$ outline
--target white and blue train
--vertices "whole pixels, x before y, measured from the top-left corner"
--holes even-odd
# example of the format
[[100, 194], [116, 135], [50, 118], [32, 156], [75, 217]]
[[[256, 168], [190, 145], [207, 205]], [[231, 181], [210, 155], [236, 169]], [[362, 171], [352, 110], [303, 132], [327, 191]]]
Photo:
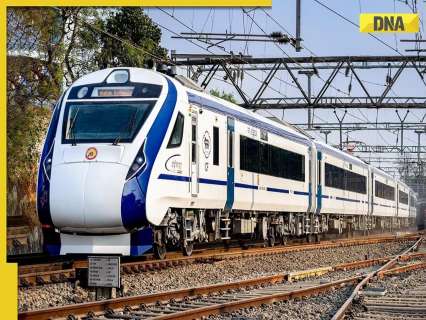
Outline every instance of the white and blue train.
[[140, 255], [152, 248], [157, 256], [164, 257], [166, 246], [180, 246], [187, 255], [191, 254], [194, 243], [250, 237], [267, 241], [271, 246], [276, 242], [285, 243], [288, 237], [305, 237], [316, 241], [322, 233], [406, 227], [416, 217], [415, 194], [402, 182], [350, 155], [311, 138], [292, 127], [263, 117], [238, 106], [185, 85], [182, 78], [169, 76], [152, 70], [133, 68], [114, 68], [94, 72], [79, 79], [63, 94], [54, 109], [40, 160], [37, 194], [37, 206], [44, 233], [45, 250], [53, 255], [103, 253], [129, 255]]

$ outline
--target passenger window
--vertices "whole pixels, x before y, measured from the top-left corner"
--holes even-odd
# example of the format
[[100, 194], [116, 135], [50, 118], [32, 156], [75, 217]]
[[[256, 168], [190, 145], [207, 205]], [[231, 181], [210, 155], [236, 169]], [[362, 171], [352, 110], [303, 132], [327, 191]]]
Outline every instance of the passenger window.
[[228, 167], [234, 168], [233, 167], [233, 149], [234, 133], [228, 131]]
[[219, 128], [217, 127], [213, 127], [213, 165], [219, 165]]
[[175, 148], [180, 146], [182, 142], [183, 137], [184, 121], [184, 117], [179, 111], [170, 139], [167, 148]]

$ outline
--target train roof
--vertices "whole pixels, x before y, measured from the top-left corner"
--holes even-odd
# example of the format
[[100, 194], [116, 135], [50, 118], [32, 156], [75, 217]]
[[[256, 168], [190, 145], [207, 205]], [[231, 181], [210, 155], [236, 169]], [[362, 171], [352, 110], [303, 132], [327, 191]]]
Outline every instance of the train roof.
[[357, 157], [346, 152], [333, 147], [321, 141], [317, 140], [314, 140], [315, 144], [318, 150], [327, 154], [331, 154], [344, 159], [350, 163], [358, 165], [362, 167], [367, 168], [369, 165], [362, 160]]
[[188, 94], [188, 98], [190, 102], [197, 104], [203, 107], [208, 108], [221, 113], [234, 116], [236, 119], [258, 128], [263, 129], [273, 134], [286, 137], [289, 139], [302, 144], [310, 146], [312, 143], [311, 139], [294, 128], [289, 127], [255, 113], [228, 101], [211, 95], [204, 92], [201, 92], [184, 87]]
[[270, 127], [285, 131], [296, 137], [305, 141], [304, 145], [314, 143], [319, 150], [328, 154], [333, 154], [338, 157], [342, 158], [349, 162], [367, 168], [368, 164], [356, 157], [345, 152], [332, 147], [322, 142], [313, 139], [302, 131], [293, 127], [287, 123], [282, 123], [263, 116], [255, 113], [228, 101], [211, 95], [207, 93], [185, 87], [185, 89], [193, 100], [198, 96], [218, 104], [216, 108], [224, 107], [222, 111], [229, 111], [230, 108], [233, 111], [251, 118], [259, 123], [259, 124], [252, 123], [254, 127], [262, 127], [260, 124], [265, 123]]
[[[208, 94], [178, 78], [169, 77], [176, 85], [184, 89], [188, 93], [188, 97], [194, 101], [201, 99], [209, 104], [207, 107], [211, 107], [224, 113], [230, 113], [254, 126], [279, 135], [284, 135], [291, 140], [307, 145], [315, 144], [316, 148], [322, 152], [340, 157], [351, 163], [365, 167], [371, 167], [373, 171], [387, 178], [394, 180], [408, 188], [406, 184], [399, 180], [394, 178], [387, 173], [377, 168], [366, 163], [362, 160], [353, 155], [335, 148], [321, 141], [313, 139], [310, 135], [306, 133], [301, 129], [293, 127], [290, 123], [276, 121], [255, 113], [228, 101]], [[100, 83], [104, 82], [105, 80], [112, 71], [122, 69], [128, 70], [130, 81], [135, 82], [146, 82], [163, 85], [165, 84], [164, 74], [153, 70], [140, 68], [126, 67], [109, 68], [96, 71], [81, 77], [72, 84], [72, 86], [79, 86], [87, 84]], [[149, 74], [149, 80], [145, 77]]]
[[[162, 85], [166, 83], [164, 76], [160, 73], [151, 69], [119, 67], [114, 68], [108, 68], [96, 71], [85, 75], [75, 81], [71, 86], [78, 86], [92, 84], [101, 83], [105, 82], [107, 77], [115, 70], [128, 70], [129, 74], [129, 78], [131, 82], [150, 83]], [[149, 79], [146, 77], [149, 76]]]

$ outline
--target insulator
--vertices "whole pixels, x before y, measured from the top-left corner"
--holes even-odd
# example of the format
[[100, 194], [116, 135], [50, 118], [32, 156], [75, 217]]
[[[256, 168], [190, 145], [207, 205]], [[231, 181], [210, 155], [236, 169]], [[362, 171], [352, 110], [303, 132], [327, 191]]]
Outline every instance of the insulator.
[[271, 38], [279, 38], [283, 37], [283, 36], [282, 32], [276, 31], [274, 33], [273, 31], [270, 35]]
[[279, 38], [278, 37], [276, 41], [280, 44], [286, 44], [291, 40], [286, 36], [282, 36], [284, 37]]

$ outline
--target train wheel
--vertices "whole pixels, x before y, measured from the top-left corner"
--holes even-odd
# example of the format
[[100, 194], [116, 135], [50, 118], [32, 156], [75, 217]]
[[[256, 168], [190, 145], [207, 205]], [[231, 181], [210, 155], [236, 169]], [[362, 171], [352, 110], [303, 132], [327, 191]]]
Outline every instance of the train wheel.
[[286, 245], [287, 245], [288, 240], [287, 236], [283, 235], [280, 237], [280, 244], [285, 246]]
[[165, 259], [166, 255], [166, 246], [167, 245], [163, 244], [154, 243], [153, 249], [154, 253], [154, 255], [156, 258], [161, 260]]
[[271, 248], [272, 247], [275, 245], [275, 234], [273, 230], [272, 228], [272, 230], [268, 235], [268, 244]]
[[165, 259], [166, 255], [166, 247], [165, 238], [166, 230], [163, 228], [157, 228], [159, 229], [154, 229], [154, 240], [153, 249], [154, 255], [157, 259], [161, 259], [161, 260]]
[[321, 235], [318, 233], [316, 234], [315, 235], [315, 241], [316, 243], [320, 243], [321, 239]]
[[191, 242], [187, 242], [186, 245], [182, 245], [182, 251], [184, 256], [191, 256], [193, 251], [193, 243]]

